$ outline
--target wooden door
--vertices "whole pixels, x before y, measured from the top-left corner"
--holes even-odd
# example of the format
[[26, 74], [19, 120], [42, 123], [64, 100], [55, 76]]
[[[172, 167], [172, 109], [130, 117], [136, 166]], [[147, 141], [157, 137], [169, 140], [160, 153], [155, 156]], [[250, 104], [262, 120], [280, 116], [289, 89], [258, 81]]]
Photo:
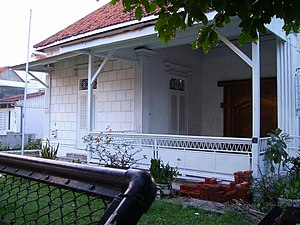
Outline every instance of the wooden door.
[[[240, 80], [236, 81], [219, 81], [218, 86], [223, 86], [223, 102], [221, 106], [224, 110], [224, 136], [231, 137], [252, 137], [252, 87], [251, 80]], [[261, 137], [266, 136], [268, 132], [277, 128], [277, 97], [276, 78], [266, 78], [261, 80], [261, 126]]]

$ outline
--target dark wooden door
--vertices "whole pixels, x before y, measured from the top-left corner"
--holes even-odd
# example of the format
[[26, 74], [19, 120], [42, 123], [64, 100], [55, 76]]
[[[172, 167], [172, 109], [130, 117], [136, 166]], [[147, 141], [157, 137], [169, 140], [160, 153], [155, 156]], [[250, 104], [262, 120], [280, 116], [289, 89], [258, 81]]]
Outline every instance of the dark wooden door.
[[[224, 99], [221, 105], [224, 110], [224, 136], [233, 137], [252, 137], [252, 89], [251, 80], [239, 80], [237, 81], [219, 81], [217, 86], [222, 86], [224, 89], [223, 95]], [[261, 136], [266, 136], [268, 132], [277, 128], [277, 106], [276, 79], [274, 78], [261, 79], [261, 132]]]

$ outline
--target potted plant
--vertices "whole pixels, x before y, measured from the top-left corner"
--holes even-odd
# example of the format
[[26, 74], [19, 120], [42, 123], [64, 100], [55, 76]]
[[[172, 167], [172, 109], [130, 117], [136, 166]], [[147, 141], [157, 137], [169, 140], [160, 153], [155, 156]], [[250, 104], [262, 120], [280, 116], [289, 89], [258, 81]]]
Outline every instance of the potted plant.
[[172, 182], [178, 175], [179, 174], [177, 168], [174, 168], [169, 165], [169, 163], [165, 164], [163, 162], [161, 159], [151, 159], [150, 172], [150, 173], [156, 182], [158, 187], [158, 197], [163, 196], [168, 196], [171, 194], [172, 186]]

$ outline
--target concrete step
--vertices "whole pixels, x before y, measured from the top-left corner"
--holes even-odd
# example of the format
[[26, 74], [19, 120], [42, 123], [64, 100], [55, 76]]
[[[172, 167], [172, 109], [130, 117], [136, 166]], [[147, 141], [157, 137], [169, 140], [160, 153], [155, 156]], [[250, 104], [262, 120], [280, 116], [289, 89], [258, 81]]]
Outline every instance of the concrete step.
[[69, 153], [67, 153], [66, 156], [59, 157], [58, 160], [62, 161], [71, 162], [80, 161], [78, 162], [86, 163], [87, 161], [87, 155], [83, 154]]

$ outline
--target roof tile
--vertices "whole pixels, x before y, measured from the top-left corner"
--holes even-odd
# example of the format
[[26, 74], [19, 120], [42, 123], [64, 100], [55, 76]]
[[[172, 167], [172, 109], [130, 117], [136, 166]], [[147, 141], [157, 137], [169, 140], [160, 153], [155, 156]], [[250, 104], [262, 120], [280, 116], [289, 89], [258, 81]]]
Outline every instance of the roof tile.
[[117, 24], [135, 20], [134, 12], [124, 12], [123, 7], [122, 0], [114, 5], [112, 5], [109, 3], [105, 5], [91, 13], [64, 29], [34, 46], [35, 48], [44, 47], [50, 44], [82, 34]]
[[[5, 98], [0, 99], [0, 104], [7, 103], [15, 102], [21, 100], [25, 99], [24, 98], [24, 94], [20, 95], [17, 95]], [[40, 90], [40, 91], [28, 94], [27, 95], [27, 99], [32, 98], [44, 95], [45, 93], [45, 91], [44, 90]]]

